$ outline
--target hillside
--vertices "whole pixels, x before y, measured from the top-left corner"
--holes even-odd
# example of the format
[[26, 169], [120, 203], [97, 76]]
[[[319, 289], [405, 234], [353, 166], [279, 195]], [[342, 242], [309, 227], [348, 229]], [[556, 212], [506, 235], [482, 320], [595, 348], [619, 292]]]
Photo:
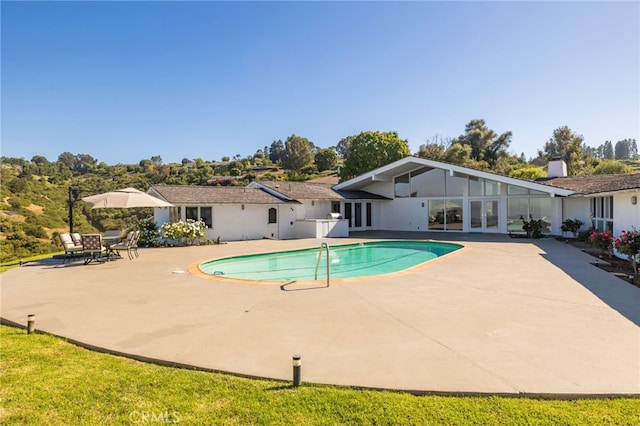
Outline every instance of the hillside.
[[[219, 163], [153, 165], [122, 165], [108, 166], [103, 164], [74, 171], [58, 163], [36, 164], [20, 159], [4, 159], [1, 166], [0, 209], [0, 261], [5, 262], [33, 255], [62, 251], [57, 234], [69, 231], [69, 199], [73, 197], [73, 231], [82, 233], [101, 232], [111, 229], [125, 229], [134, 226], [137, 221], [153, 214], [152, 209], [93, 209], [79, 198], [121, 188], [132, 187], [145, 191], [152, 185], [164, 183], [175, 184], [244, 185], [257, 178], [267, 180], [306, 179], [331, 174], [304, 175], [300, 176], [278, 167], [246, 166], [242, 170], [245, 174], [241, 176], [223, 175], [229, 172], [229, 164]], [[214, 171], [222, 174], [214, 175]]]

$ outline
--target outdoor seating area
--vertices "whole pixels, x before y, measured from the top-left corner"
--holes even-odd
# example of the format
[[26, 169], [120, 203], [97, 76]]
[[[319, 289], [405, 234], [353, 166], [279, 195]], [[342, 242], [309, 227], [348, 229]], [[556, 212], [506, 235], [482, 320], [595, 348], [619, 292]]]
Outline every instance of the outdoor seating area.
[[85, 265], [93, 262], [100, 263], [122, 258], [120, 250], [126, 250], [130, 260], [140, 257], [137, 250], [137, 243], [139, 236], [139, 231], [130, 231], [124, 239], [122, 231], [106, 231], [104, 235], [100, 234], [60, 233], [59, 237], [65, 252], [63, 259], [63, 264], [74, 259], [82, 259]]

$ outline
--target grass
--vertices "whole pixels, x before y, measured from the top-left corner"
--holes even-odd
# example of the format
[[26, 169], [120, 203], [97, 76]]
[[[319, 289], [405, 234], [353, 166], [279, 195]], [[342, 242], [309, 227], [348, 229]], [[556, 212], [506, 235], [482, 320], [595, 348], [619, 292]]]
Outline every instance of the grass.
[[0, 273], [5, 272], [5, 271], [21, 265], [22, 264], [39, 260], [50, 258], [56, 255], [64, 254], [64, 252], [58, 252], [54, 253], [49, 253], [40, 255], [32, 256], [26, 258], [0, 263]]
[[4, 425], [19, 424], [101, 424], [162, 423], [239, 425], [252, 424], [298, 425], [447, 424], [463, 425], [468, 424], [507, 425], [511, 424], [562, 425], [602, 424], [623, 425], [640, 424], [640, 399], [627, 398], [587, 400], [540, 400], [521, 398], [416, 396], [405, 393], [369, 391], [321, 385], [304, 384], [298, 389], [280, 381], [254, 380], [226, 375], [157, 366], [110, 355], [92, 352], [73, 345], [60, 338], [42, 334], [27, 335], [23, 329], [0, 326], [1, 350], [0, 423]]

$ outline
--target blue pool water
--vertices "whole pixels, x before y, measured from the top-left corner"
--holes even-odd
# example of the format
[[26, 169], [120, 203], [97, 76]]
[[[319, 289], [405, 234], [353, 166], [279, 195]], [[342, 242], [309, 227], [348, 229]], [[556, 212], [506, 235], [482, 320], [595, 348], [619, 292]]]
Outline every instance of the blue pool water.
[[[330, 279], [364, 277], [399, 272], [460, 249], [462, 245], [449, 243], [414, 241], [379, 241], [361, 243], [329, 246]], [[307, 281], [315, 279], [316, 266], [320, 255], [317, 280], [326, 280], [326, 251], [317, 247], [315, 248], [229, 257], [204, 262], [199, 265], [200, 270], [205, 273], [218, 276], [245, 280], [268, 281]]]

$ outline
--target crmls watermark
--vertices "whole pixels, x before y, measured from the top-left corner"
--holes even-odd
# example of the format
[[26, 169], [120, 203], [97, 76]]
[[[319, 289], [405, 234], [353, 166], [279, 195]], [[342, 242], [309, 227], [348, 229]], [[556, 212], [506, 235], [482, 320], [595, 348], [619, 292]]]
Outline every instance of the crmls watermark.
[[176, 411], [164, 411], [160, 412], [148, 411], [138, 411], [136, 410], [129, 413], [129, 421], [132, 423], [161, 423], [168, 424], [179, 423], [180, 421], [179, 413]]

